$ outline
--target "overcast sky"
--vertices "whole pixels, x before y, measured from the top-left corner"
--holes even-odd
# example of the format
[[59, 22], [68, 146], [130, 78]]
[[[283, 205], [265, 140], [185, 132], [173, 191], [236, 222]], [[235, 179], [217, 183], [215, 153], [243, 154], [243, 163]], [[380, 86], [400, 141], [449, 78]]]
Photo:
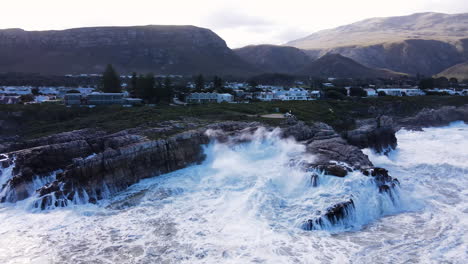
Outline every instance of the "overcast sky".
[[388, 16], [408, 15], [417, 12], [426, 12], [461, 13], [468, 12], [468, 0], [164, 0], [5, 0], [1, 2], [0, 28], [22, 28], [28, 30], [63, 29], [67, 28], [91, 26], [115, 26], [156, 24], [171, 25], [194, 25], [209, 28], [221, 36], [232, 49], [251, 44], [282, 44], [288, 41], [307, 36], [316, 31], [355, 22], [366, 18]]

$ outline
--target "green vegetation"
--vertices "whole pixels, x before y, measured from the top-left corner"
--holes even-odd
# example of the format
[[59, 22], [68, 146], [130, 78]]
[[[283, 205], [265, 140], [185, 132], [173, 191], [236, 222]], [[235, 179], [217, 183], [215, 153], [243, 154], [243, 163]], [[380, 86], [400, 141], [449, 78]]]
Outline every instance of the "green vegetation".
[[367, 95], [367, 93], [364, 89], [356, 87], [352, 87], [351, 89], [350, 87], [350, 96], [366, 97]]
[[202, 74], [201, 74], [195, 77], [195, 91], [198, 92], [202, 92], [205, 88], [205, 82], [204, 78]]
[[109, 63], [106, 68], [103, 74], [102, 79], [102, 91], [106, 93], [120, 93], [122, 89], [121, 88], [121, 84], [120, 77], [111, 65]]
[[283, 119], [269, 119], [260, 117], [260, 115], [275, 113], [278, 108], [281, 114], [290, 110], [299, 119], [309, 123], [319, 121], [329, 124], [339, 131], [353, 129], [356, 119], [375, 117], [385, 113], [400, 116], [407, 116], [412, 115], [426, 107], [438, 107], [446, 105], [460, 106], [466, 104], [466, 97], [456, 96], [436, 96], [398, 97], [386, 96], [373, 98], [355, 98], [351, 100], [336, 101], [332, 100], [304, 101], [276, 102], [262, 102], [247, 104], [230, 104], [229, 103], [181, 106], [173, 106], [163, 105], [155, 107], [142, 107], [126, 108], [118, 106], [112, 106], [91, 108], [68, 108], [62, 105], [54, 104], [12, 105], [0, 105], [0, 113], [4, 116], [14, 112], [22, 112], [21, 117], [13, 117], [23, 126], [21, 130], [25, 138], [33, 138], [71, 130], [86, 128], [99, 128], [111, 132], [139, 126], [148, 127], [157, 126], [159, 122], [170, 120], [189, 120], [202, 123], [231, 120], [242, 121], [259, 121], [274, 125], [280, 125]]

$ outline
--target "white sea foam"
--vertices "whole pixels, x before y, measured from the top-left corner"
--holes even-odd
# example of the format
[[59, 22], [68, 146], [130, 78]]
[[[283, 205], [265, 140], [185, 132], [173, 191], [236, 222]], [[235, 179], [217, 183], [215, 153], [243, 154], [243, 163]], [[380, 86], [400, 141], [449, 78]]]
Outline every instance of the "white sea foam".
[[[466, 237], [467, 219], [467, 173], [468, 125], [456, 124], [445, 128], [433, 128], [420, 132], [402, 131], [398, 133], [399, 148], [388, 156], [376, 155], [366, 150], [375, 164], [389, 169], [392, 176], [398, 177], [401, 182], [400, 199], [390, 200], [387, 196], [380, 194], [371, 178], [354, 171], [344, 178], [319, 175], [319, 187], [311, 187], [310, 173], [301, 170], [298, 160], [310, 161], [313, 157], [304, 154], [304, 146], [289, 140], [279, 140], [276, 134], [263, 132], [255, 137], [253, 142], [239, 145], [213, 144], [206, 148], [207, 160], [202, 164], [150, 179], [144, 180], [125, 191], [96, 205], [79, 205], [36, 213], [26, 210], [22, 203], [0, 206], [0, 257], [1, 263], [260, 263], [439, 263], [445, 261], [462, 264], [467, 258]], [[332, 204], [345, 201], [352, 198], [357, 210], [338, 226], [319, 231], [306, 231], [301, 228], [302, 222], [314, 217], [317, 210], [323, 211]]]

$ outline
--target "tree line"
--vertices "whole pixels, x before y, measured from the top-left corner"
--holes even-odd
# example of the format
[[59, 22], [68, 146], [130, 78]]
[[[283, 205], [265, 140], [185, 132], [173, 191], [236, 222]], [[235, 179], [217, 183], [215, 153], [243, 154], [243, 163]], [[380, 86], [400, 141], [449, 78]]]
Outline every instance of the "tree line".
[[[134, 72], [128, 85], [128, 91], [131, 97], [143, 99], [146, 103], [170, 102], [173, 95], [173, 85], [171, 80], [169, 77], [161, 78], [162, 77], [155, 78], [154, 73], [138, 74]], [[118, 93], [122, 92], [122, 87], [120, 77], [113, 67], [112, 65], [108, 65], [105, 70], [102, 77], [101, 90], [106, 93]]]

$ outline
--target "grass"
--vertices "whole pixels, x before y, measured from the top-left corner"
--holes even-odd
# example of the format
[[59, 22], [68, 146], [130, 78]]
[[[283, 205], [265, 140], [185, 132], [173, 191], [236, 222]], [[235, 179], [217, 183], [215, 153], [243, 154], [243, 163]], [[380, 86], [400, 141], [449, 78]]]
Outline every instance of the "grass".
[[29, 139], [72, 130], [86, 128], [97, 128], [112, 132], [140, 126], [145, 127], [154, 127], [163, 121], [172, 120], [191, 121], [203, 124], [213, 122], [230, 120], [241, 121], [259, 121], [273, 125], [280, 125], [283, 120], [262, 118], [259, 115], [275, 113], [277, 109], [281, 114], [290, 110], [299, 119], [309, 123], [318, 121], [327, 123], [339, 131], [353, 129], [356, 119], [373, 117], [382, 114], [390, 114], [398, 116], [407, 116], [412, 115], [426, 107], [438, 107], [446, 105], [460, 106], [468, 103], [468, 97], [446, 96], [422, 96], [420, 97], [387, 97], [352, 99], [343, 101], [330, 100], [310, 101], [274, 102], [263, 102], [247, 104], [217, 104], [193, 105], [184, 107], [163, 105], [154, 107], [142, 106], [143, 107], [126, 108], [118, 106], [107, 106], [92, 108], [68, 108], [62, 105], [54, 104], [20, 105], [0, 105], [0, 114], [10, 116], [14, 113], [22, 112], [21, 116], [12, 118], [22, 125], [22, 136]]

